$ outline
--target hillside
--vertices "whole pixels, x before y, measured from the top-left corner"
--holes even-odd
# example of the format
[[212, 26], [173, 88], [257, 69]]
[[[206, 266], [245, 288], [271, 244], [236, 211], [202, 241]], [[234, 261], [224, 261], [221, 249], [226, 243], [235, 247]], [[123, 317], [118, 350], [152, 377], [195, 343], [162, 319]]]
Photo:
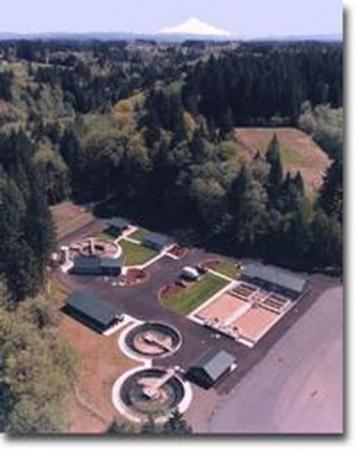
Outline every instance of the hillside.
[[240, 150], [246, 153], [249, 157], [253, 157], [258, 150], [263, 155], [267, 150], [269, 144], [275, 132], [280, 142], [281, 154], [284, 170], [294, 173], [300, 171], [304, 180], [307, 193], [310, 195], [318, 190], [322, 184], [324, 175], [330, 164], [330, 160], [324, 151], [305, 133], [295, 128], [236, 128], [234, 134], [234, 138], [238, 145]]
[[36, 78], [35, 73], [40, 68], [53, 66], [42, 64], [32, 63], [30, 74], [29, 65], [22, 61], [20, 62], [10, 63], [4, 66], [0, 66], [0, 74], [11, 70], [13, 75], [11, 91], [12, 95], [11, 103], [0, 99], [0, 123], [9, 124], [25, 125], [29, 118], [33, 120], [40, 118], [47, 121], [56, 120], [60, 120], [74, 117], [74, 111], [70, 104], [65, 102], [63, 91], [59, 85], [39, 82]]

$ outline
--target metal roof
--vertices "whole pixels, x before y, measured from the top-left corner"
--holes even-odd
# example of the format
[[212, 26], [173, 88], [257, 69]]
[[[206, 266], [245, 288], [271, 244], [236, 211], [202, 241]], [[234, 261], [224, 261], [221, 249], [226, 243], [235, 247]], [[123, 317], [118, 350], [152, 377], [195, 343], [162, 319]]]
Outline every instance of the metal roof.
[[121, 258], [101, 258], [100, 261], [100, 267], [103, 268], [121, 268], [123, 264]]
[[84, 256], [80, 255], [75, 258], [73, 262], [74, 262], [74, 266], [77, 270], [78, 268], [83, 269], [89, 269], [87, 270], [99, 269], [101, 264], [101, 258], [100, 258], [96, 256]]
[[91, 293], [79, 291], [75, 291], [68, 297], [67, 302], [68, 305], [93, 320], [99, 323], [104, 326], [108, 325], [118, 315], [123, 314], [123, 309], [121, 305], [117, 306], [114, 306], [96, 297]]
[[235, 361], [236, 359], [235, 357], [224, 350], [219, 350], [211, 348], [193, 362], [192, 367], [203, 369], [212, 380], [215, 381], [229, 369]]
[[150, 234], [144, 237], [143, 242], [145, 243], [149, 243], [163, 247], [173, 242], [171, 237], [168, 236], [160, 233], [150, 233]]
[[107, 221], [107, 223], [108, 225], [116, 228], [123, 229], [127, 228], [130, 224], [131, 223], [127, 220], [119, 217], [115, 217]]
[[307, 281], [306, 276], [301, 275], [285, 269], [270, 265], [266, 265], [259, 263], [247, 263], [243, 268], [243, 275], [247, 276], [251, 278], [257, 278], [272, 284], [278, 285], [296, 292], [301, 293], [304, 289]]

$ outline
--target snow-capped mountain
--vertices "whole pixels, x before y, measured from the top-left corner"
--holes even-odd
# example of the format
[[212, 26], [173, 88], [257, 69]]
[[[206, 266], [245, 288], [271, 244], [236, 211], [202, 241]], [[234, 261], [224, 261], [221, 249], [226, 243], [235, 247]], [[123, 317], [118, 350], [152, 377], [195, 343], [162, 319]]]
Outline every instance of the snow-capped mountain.
[[224, 37], [232, 37], [232, 34], [230, 32], [223, 29], [217, 28], [203, 22], [196, 18], [189, 18], [189, 19], [180, 24], [176, 26], [162, 29], [156, 34], [175, 35], [180, 35], [201, 36]]

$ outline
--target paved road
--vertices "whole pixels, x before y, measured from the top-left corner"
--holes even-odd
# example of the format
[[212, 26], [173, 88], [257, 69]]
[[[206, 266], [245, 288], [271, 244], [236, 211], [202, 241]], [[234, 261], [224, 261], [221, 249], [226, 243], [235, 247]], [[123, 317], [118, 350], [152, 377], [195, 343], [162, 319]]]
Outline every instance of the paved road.
[[323, 293], [311, 307], [286, 333], [267, 354], [236, 387], [229, 397], [222, 401], [211, 419], [207, 430], [200, 430], [204, 432], [217, 433], [339, 433], [343, 430], [343, 313], [342, 286], [329, 289]]

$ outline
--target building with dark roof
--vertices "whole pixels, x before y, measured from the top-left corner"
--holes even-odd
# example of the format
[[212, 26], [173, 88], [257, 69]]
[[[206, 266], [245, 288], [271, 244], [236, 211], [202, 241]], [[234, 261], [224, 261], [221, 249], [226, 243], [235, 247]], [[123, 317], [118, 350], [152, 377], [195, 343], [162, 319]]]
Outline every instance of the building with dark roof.
[[83, 256], [81, 255], [74, 258], [73, 262], [73, 266], [70, 270], [70, 274], [87, 275], [102, 275], [100, 264], [101, 262], [101, 258], [94, 256]]
[[144, 237], [143, 241], [143, 245], [154, 250], [158, 251], [162, 251], [170, 245], [174, 243], [173, 242], [172, 238], [166, 235], [158, 233], [151, 233]]
[[68, 297], [64, 311], [68, 314], [99, 332], [102, 333], [114, 325], [120, 318], [120, 317], [124, 312], [123, 307], [119, 305], [114, 306], [96, 297], [91, 293], [80, 291], [74, 292]]
[[226, 375], [230, 372], [236, 361], [235, 357], [224, 350], [219, 350], [212, 348], [192, 362], [186, 375], [188, 379], [207, 389], [213, 386]]
[[131, 223], [127, 220], [119, 217], [115, 217], [107, 221], [107, 228], [104, 230], [106, 234], [108, 234], [111, 236], [115, 237], [115, 238], [121, 235], [124, 231], [128, 229]]
[[121, 274], [123, 263], [122, 258], [101, 258], [100, 266], [102, 275], [111, 276], [118, 276]]
[[120, 276], [123, 265], [122, 258], [103, 258], [96, 256], [84, 256], [80, 255], [73, 260], [73, 265], [69, 272], [72, 274], [81, 275], [96, 276], [100, 275], [107, 276]]
[[274, 290], [293, 298], [297, 298], [305, 291], [307, 283], [307, 277], [303, 275], [275, 266], [254, 262], [246, 264], [243, 268], [241, 279], [251, 282], [265, 289]]

